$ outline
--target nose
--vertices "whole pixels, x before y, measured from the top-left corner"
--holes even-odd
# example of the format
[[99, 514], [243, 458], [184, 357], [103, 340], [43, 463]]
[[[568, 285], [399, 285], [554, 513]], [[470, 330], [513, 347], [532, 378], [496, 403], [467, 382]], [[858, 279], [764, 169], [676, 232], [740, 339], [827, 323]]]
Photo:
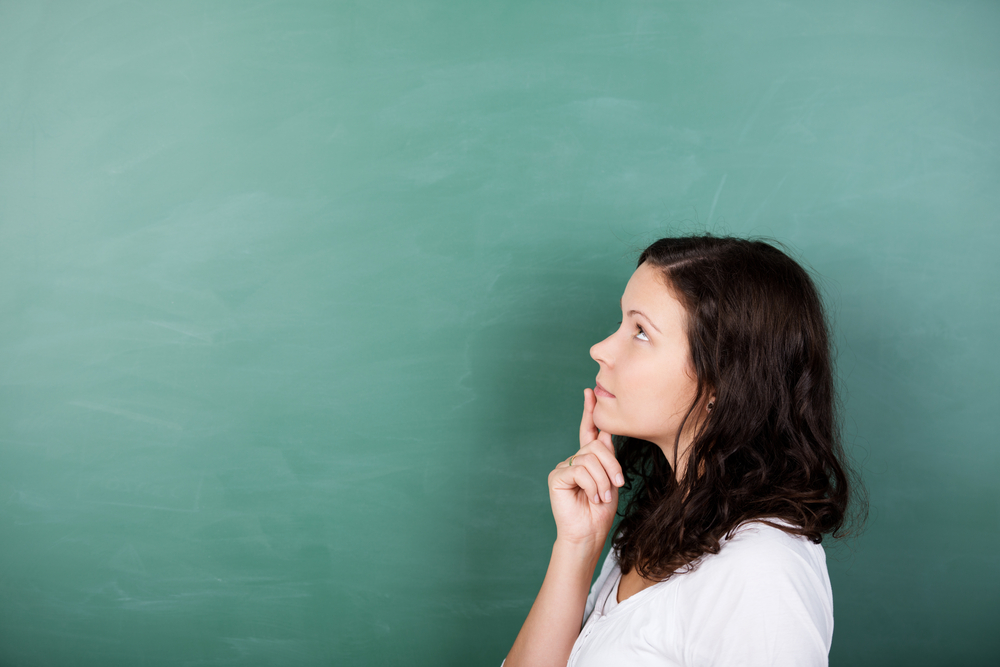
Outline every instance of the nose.
[[611, 343], [614, 333], [612, 335], [601, 341], [593, 345], [590, 349], [590, 356], [598, 363], [603, 366], [611, 366]]

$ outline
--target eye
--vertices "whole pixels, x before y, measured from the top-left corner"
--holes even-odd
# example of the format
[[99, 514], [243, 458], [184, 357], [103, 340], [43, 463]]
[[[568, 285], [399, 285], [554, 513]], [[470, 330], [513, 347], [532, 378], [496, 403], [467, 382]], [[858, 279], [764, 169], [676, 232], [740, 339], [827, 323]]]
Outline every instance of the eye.
[[642, 327], [637, 325], [638, 331], [635, 337], [640, 340], [647, 341], [649, 340], [647, 335], [642, 328]]

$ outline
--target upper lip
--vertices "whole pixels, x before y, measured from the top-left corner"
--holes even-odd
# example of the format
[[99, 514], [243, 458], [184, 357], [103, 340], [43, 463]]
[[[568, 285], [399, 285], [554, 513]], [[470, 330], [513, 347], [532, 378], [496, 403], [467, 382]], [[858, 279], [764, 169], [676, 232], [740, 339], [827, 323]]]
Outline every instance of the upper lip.
[[595, 381], [595, 383], [596, 387], [614, 396], [614, 394], [608, 390], [602, 385], [597, 381]]

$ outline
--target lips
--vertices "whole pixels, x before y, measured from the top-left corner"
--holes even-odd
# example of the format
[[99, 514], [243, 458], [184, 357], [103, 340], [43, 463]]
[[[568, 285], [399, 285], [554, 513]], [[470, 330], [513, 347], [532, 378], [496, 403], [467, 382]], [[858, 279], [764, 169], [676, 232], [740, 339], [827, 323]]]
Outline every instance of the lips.
[[597, 397], [611, 398], [615, 398], [615, 395], [606, 390], [599, 382], [597, 382], [594, 390]]

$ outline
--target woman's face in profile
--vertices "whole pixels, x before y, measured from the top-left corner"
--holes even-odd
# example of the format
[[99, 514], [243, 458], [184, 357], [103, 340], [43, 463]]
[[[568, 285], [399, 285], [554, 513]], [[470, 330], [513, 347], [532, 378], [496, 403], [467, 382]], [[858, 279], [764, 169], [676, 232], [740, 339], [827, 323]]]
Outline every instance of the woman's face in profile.
[[[591, 356], [600, 365], [595, 392], [597, 398], [593, 423], [602, 431], [644, 439], [659, 445], [670, 461], [678, 429], [696, 394], [697, 382], [691, 361], [686, 331], [686, 311], [667, 286], [660, 269], [644, 264], [639, 266], [627, 284], [621, 300], [622, 322], [617, 331], [591, 348]], [[687, 431], [696, 426], [702, 416], [696, 410], [689, 419]]]

